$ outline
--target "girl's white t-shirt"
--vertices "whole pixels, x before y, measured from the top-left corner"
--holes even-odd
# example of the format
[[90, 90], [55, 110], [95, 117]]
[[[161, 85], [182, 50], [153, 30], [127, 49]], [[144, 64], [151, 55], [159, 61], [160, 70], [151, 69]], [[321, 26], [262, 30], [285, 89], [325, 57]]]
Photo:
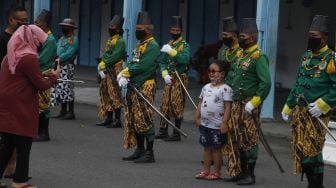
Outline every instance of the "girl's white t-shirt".
[[231, 87], [225, 84], [223, 84], [219, 86], [212, 86], [210, 82], [203, 87], [200, 95], [201, 103], [201, 125], [209, 128], [216, 129], [220, 129], [220, 127], [222, 123], [222, 117], [224, 113], [224, 101], [232, 101], [232, 97], [233, 93]]

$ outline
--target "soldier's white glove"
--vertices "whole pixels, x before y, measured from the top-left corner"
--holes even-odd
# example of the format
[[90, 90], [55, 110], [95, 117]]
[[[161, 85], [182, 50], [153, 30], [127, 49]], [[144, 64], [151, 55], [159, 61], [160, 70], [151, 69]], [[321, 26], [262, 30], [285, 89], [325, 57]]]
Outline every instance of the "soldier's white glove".
[[122, 77], [122, 73], [120, 72], [117, 76], [117, 80], [119, 83], [120, 78]]
[[246, 103], [245, 107], [245, 111], [246, 111], [250, 114], [252, 114], [252, 109], [253, 111], [254, 107], [251, 102], [247, 102], [249, 103]]
[[167, 85], [171, 85], [172, 83], [172, 77], [170, 75], [166, 75], [164, 78], [164, 80]]
[[282, 118], [285, 122], [289, 122], [290, 120], [290, 119], [289, 115], [283, 112], [281, 112]]
[[121, 77], [118, 82], [119, 86], [122, 87], [126, 87], [128, 83], [128, 79], [124, 77]]
[[160, 51], [163, 52], [167, 53], [171, 51], [172, 49], [172, 48], [169, 44], [165, 44], [165, 46], [164, 44]]
[[310, 103], [308, 109], [309, 107], [309, 113], [314, 117], [318, 117], [322, 115], [322, 113], [320, 109], [318, 107], [315, 101], [314, 103]]
[[102, 78], [100, 79], [104, 79], [106, 76], [104, 72], [105, 71], [99, 70], [98, 72], [100, 77]]

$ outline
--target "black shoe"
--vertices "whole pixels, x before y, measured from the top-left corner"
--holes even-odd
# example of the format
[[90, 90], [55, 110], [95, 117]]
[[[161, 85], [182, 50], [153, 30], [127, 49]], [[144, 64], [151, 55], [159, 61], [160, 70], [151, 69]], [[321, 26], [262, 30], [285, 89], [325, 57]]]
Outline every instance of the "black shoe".
[[33, 141], [37, 142], [41, 142], [50, 141], [50, 137], [46, 136], [38, 136], [38, 137], [33, 140]]
[[172, 141], [181, 141], [181, 138], [180, 134], [173, 134], [173, 135], [168, 137], [163, 140], [165, 141], [169, 141], [167, 142]]
[[105, 127], [110, 128], [122, 128], [121, 121], [118, 119], [116, 119], [116, 120], [112, 122], [113, 123]]
[[111, 119], [105, 119], [105, 121], [100, 123], [96, 123], [96, 126], [107, 126], [111, 124], [112, 123]]
[[137, 148], [133, 154], [129, 156], [121, 158], [123, 159], [121, 160], [131, 161], [139, 158], [145, 154], [145, 150], [142, 148]]
[[245, 177], [241, 174], [243, 173], [241, 173], [237, 175], [229, 178], [224, 178], [222, 179], [226, 182], [235, 182], [239, 181], [243, 178]]
[[64, 120], [75, 120], [75, 116], [73, 112], [69, 112], [62, 118], [60, 119]]
[[[3, 177], [7, 179], [13, 179], [14, 178], [14, 174], [9, 174], [11, 175], [4, 175]], [[32, 177], [28, 176], [28, 179], [32, 179]], [[1, 188], [1, 187], [0, 186], [0, 188]]]
[[155, 136], [156, 139], [165, 139], [169, 137], [168, 130], [167, 128], [160, 128], [158, 135]]
[[256, 180], [255, 181], [255, 176], [251, 176], [249, 175], [240, 180], [235, 184], [240, 185], [251, 185], [255, 184]]
[[155, 161], [154, 155], [153, 151], [146, 151], [146, 153], [139, 158], [135, 160], [134, 159], [134, 163], [154, 163]]

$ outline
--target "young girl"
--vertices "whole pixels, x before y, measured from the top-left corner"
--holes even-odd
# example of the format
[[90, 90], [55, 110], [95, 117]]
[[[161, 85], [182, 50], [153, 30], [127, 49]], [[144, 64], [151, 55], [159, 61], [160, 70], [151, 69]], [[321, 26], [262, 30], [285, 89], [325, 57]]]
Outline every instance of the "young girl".
[[[203, 158], [204, 156], [203, 170], [194, 177], [198, 179], [217, 180], [221, 179], [221, 170], [222, 158], [221, 147], [226, 143], [225, 135], [228, 129], [228, 121], [231, 113], [232, 97], [232, 89], [228, 85], [224, 84], [224, 80], [229, 70], [229, 64], [219, 63], [212, 63], [209, 68], [208, 73], [211, 82], [205, 85], [202, 89], [200, 97], [200, 101], [195, 115], [196, 127], [198, 127], [200, 132], [200, 137], [199, 142], [204, 147], [204, 151]], [[214, 161], [214, 168], [212, 172], [210, 172], [211, 162]]]

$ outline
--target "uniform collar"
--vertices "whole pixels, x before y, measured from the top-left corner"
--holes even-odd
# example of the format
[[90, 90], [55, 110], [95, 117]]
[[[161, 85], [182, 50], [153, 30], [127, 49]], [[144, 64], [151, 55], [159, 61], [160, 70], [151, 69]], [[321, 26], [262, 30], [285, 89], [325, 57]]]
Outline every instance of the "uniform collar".
[[325, 52], [329, 49], [328, 46], [329, 45], [325, 45], [324, 47], [319, 50], [315, 53], [313, 53], [313, 56], [317, 56], [324, 52]]
[[181, 35], [178, 39], [172, 42], [172, 45], [175, 45], [183, 39]]
[[258, 48], [258, 44], [256, 44], [250, 47], [245, 50], [246, 53], [250, 53], [254, 51]]

